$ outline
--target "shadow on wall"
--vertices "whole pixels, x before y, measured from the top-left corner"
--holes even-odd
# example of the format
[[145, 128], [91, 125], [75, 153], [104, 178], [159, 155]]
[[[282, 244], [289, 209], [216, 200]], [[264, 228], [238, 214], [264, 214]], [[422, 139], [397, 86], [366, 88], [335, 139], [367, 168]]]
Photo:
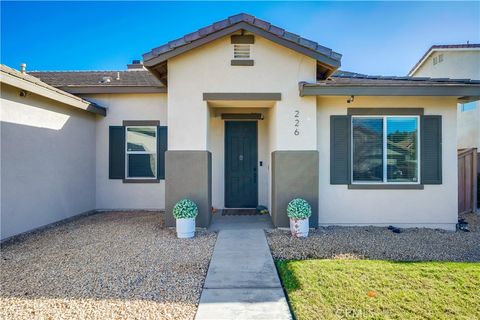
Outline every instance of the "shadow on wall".
[[94, 209], [95, 203], [95, 115], [58, 104], [54, 105], [50, 100], [39, 97], [19, 100], [16, 96], [5, 95], [2, 87], [2, 120], [0, 124], [1, 140], [1, 222], [1, 239], [5, 238]]

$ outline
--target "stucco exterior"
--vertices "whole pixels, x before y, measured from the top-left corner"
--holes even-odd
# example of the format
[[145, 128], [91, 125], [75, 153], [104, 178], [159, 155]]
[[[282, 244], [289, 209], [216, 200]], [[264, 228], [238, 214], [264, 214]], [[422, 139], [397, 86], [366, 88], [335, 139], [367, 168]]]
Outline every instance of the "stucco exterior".
[[163, 93], [154, 93], [150, 94], [106, 94], [82, 95], [82, 97], [88, 100], [99, 104], [107, 108], [108, 117], [98, 118], [96, 122], [96, 135], [95, 139], [96, 143], [96, 168], [95, 183], [97, 192], [95, 208], [98, 210], [111, 209], [165, 209], [165, 183], [163, 179], [158, 183], [125, 183], [121, 180], [109, 179], [109, 126], [121, 126], [124, 120], [159, 120], [162, 126], [167, 125], [167, 95]]
[[[356, 97], [353, 103], [347, 104], [345, 97], [317, 97], [317, 116], [318, 126], [318, 148], [320, 156], [319, 165], [319, 225], [393, 225], [401, 227], [427, 227], [454, 230], [458, 219], [457, 208], [457, 186], [456, 125], [456, 98], [402, 97]], [[441, 185], [425, 185], [423, 190], [349, 190], [347, 185], [330, 185], [330, 115], [347, 115], [347, 108], [400, 108], [424, 108], [425, 115], [442, 115], [442, 142], [443, 180]]]
[[[230, 37], [226, 36], [209, 44], [183, 54], [168, 61], [168, 81], [169, 85], [168, 100], [169, 150], [209, 150], [212, 154], [212, 185], [213, 207], [224, 208], [224, 160], [223, 156], [224, 140], [224, 121], [219, 118], [219, 114], [231, 108], [228, 112], [262, 112], [266, 120], [259, 121], [258, 142], [258, 153], [262, 166], [258, 166], [259, 180], [259, 204], [271, 207], [271, 192], [270, 153], [277, 150], [316, 150], [316, 104], [315, 97], [299, 97], [297, 84], [301, 81], [316, 81], [316, 61], [310, 58], [256, 35], [251, 57], [254, 61], [254, 66], [234, 66], [230, 64], [233, 52]], [[203, 101], [203, 93], [281, 93], [281, 101], [257, 101], [229, 102]], [[300, 135], [294, 135], [294, 111], [300, 111]]]
[[1, 239], [2, 239], [95, 209], [96, 188], [95, 183], [95, 136], [96, 128], [95, 115], [31, 93], [24, 97], [19, 97], [19, 89], [2, 83], [1, 90], [1, 135]]
[[[300, 97], [298, 93], [298, 81], [316, 81], [316, 64], [315, 60], [256, 35], [252, 56], [255, 66], [231, 66], [230, 62], [233, 56], [233, 49], [228, 36], [201, 47], [185, 53], [168, 61], [168, 83], [169, 87], [168, 98], [169, 120], [169, 148], [173, 150], [208, 150], [208, 126], [209, 118], [207, 104], [202, 98], [203, 93], [214, 92], [244, 92], [248, 93], [257, 92], [276, 92], [281, 93], [281, 101], [277, 101], [274, 108], [283, 112], [272, 112], [270, 118], [277, 124], [271, 129], [271, 150], [312, 150], [316, 147], [315, 104], [315, 97]], [[303, 119], [300, 129], [303, 135], [299, 136], [293, 135], [293, 130], [284, 129], [278, 130], [281, 126], [285, 128], [292, 128], [292, 115], [297, 108], [301, 112]]]
[[[445, 49], [443, 50], [437, 50], [431, 53], [429, 56], [412, 75], [420, 77], [424, 76], [429, 77], [438, 78], [447, 77], [459, 79], [463, 78], [468, 79], [480, 79], [480, 49]], [[443, 55], [443, 61], [435, 64], [433, 63], [433, 59], [438, 57], [439, 55]]]
[[[233, 48], [229, 34], [163, 61], [168, 64], [167, 88], [158, 86], [142, 93], [127, 93], [119, 86], [115, 88], [95, 84], [85, 90], [106, 91], [115, 89], [117, 93], [77, 94], [84, 103], [94, 102], [106, 117], [92, 114], [89, 109], [79, 110], [33, 94], [21, 99], [14, 87], [2, 86], [1, 169], [1, 193], [2, 239], [53, 222], [92, 210], [141, 209], [167, 211], [166, 226], [175, 226], [171, 208], [179, 198], [192, 197], [199, 203], [201, 213], [197, 219], [199, 225], [206, 227], [210, 223], [211, 207], [225, 208], [225, 120], [221, 119], [222, 113], [262, 113], [263, 119], [257, 121], [257, 169], [258, 204], [269, 208], [277, 226], [287, 227], [286, 206], [292, 197], [301, 197], [313, 202], [314, 215], [311, 225], [394, 225], [400, 227], [427, 227], [454, 230], [457, 222], [457, 97], [371, 96], [358, 95], [348, 104], [345, 96], [301, 96], [299, 82], [306, 82], [321, 86], [317, 81], [318, 60], [255, 34], [251, 51], [252, 65], [232, 65]], [[427, 184], [417, 189], [349, 189], [347, 185], [330, 184], [330, 116], [347, 114], [347, 108], [422, 108], [425, 115], [442, 115], [442, 173], [439, 184]], [[134, 120], [155, 120], [168, 127], [168, 149], [165, 164], [165, 181], [139, 180], [134, 183], [121, 179], [125, 138], [118, 138], [115, 151], [120, 174], [109, 178], [109, 128]], [[454, 61], [458, 69], [465, 69], [464, 62], [476, 65], [469, 53], [460, 60], [445, 53], [442, 69]], [[478, 120], [480, 109], [476, 107], [476, 116], [465, 120], [461, 130], [475, 131], [480, 142]], [[429, 58], [416, 75], [444, 77], [449, 70], [429, 70]], [[380, 86], [371, 83], [369, 95]], [[169, 93], [150, 93], [160, 88]], [[251, 98], [253, 94], [263, 94], [264, 98]], [[476, 75], [464, 74], [458, 77], [480, 77]], [[117, 128], [120, 137], [124, 129]], [[128, 91], [139, 89], [133, 86]]]

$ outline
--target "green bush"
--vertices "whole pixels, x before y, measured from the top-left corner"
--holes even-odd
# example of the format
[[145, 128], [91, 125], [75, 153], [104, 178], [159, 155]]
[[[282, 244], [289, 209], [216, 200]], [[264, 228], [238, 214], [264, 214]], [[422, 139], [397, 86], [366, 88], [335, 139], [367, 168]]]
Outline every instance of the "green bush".
[[183, 199], [176, 203], [173, 209], [173, 216], [177, 219], [182, 219], [195, 218], [198, 214], [198, 209], [196, 203], [188, 199]]
[[305, 200], [300, 198], [296, 198], [289, 202], [287, 209], [287, 214], [289, 218], [297, 220], [305, 219], [310, 217], [312, 213], [311, 207], [309, 203]]

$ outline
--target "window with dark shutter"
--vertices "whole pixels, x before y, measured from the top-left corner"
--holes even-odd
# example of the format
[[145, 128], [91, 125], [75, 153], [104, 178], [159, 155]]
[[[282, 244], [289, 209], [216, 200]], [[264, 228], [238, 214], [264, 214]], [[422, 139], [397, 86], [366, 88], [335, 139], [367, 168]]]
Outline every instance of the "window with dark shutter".
[[387, 115], [378, 115], [369, 109], [365, 112], [360, 109], [356, 113], [362, 116], [331, 116], [330, 123], [331, 144], [330, 149], [330, 184], [349, 184], [349, 188], [356, 189], [366, 188], [371, 189], [377, 188], [398, 189], [423, 189], [423, 184], [442, 184], [442, 116], [433, 115], [423, 116], [423, 109], [418, 111], [412, 109], [412, 115], [406, 112], [399, 112], [402, 116], [398, 116], [389, 109], [384, 110]]
[[165, 153], [167, 149], [168, 134], [168, 130], [166, 126], [155, 126], [160, 121], [124, 121], [124, 126], [109, 126], [109, 179], [123, 179], [124, 182], [135, 182], [139, 183], [156, 182], [161, 179], [165, 179]]

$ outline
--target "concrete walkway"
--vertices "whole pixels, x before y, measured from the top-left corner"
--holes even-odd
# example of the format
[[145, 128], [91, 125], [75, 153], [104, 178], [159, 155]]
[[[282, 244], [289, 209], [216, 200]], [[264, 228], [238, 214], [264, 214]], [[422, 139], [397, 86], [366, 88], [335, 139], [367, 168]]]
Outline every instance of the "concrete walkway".
[[202, 293], [198, 310], [195, 319], [292, 319], [286, 299], [266, 240], [264, 230], [259, 228], [254, 224], [257, 229], [235, 229], [229, 228], [220, 230]]

